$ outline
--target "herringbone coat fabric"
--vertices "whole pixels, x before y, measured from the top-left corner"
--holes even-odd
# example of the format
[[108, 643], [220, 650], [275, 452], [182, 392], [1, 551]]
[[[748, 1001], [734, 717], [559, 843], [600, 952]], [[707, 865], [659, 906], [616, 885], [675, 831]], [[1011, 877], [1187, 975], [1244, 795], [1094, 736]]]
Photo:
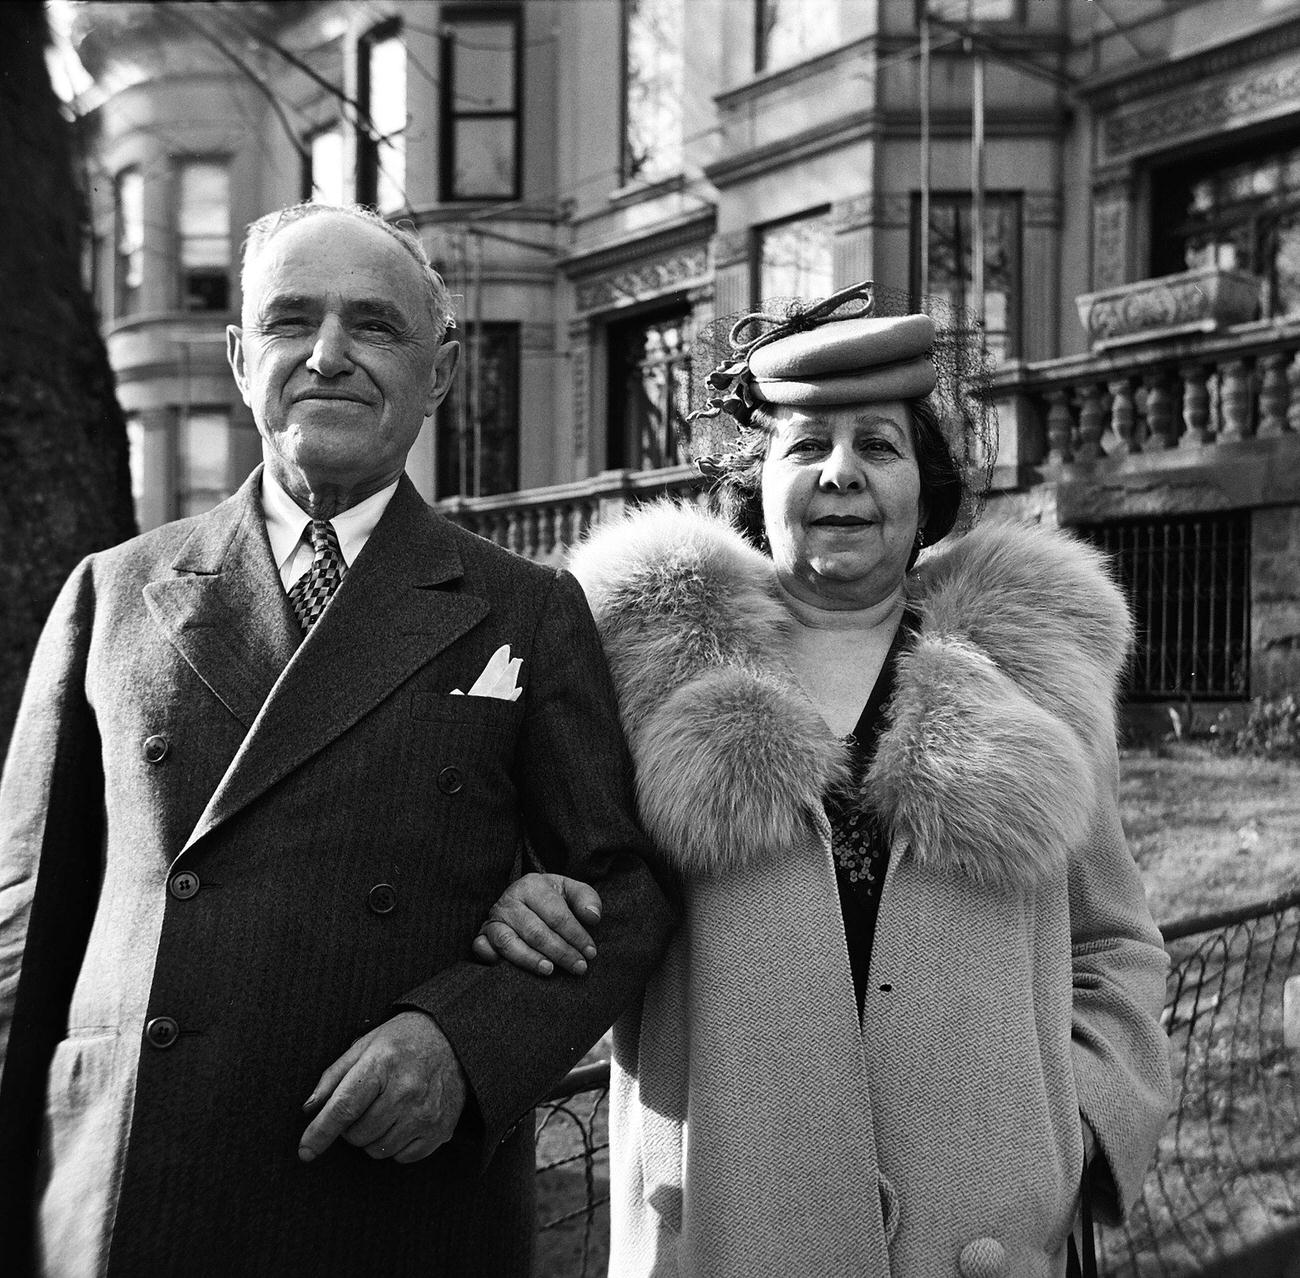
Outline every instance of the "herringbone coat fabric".
[[890, 713], [862, 797], [880, 813], [892, 845], [860, 1026], [821, 796], [843, 763], [840, 747], [788, 673], [791, 619], [778, 600], [771, 563], [712, 516], [667, 505], [598, 531], [571, 561], [598, 620], [633, 755], [642, 820], [683, 876], [686, 918], [641, 1003], [616, 1026], [612, 1117], [612, 1278], [739, 1278], [756, 1273], [894, 1278], [1043, 1278], [1061, 1274], [1083, 1167], [1082, 1113], [1101, 1142], [1091, 1173], [1101, 1215], [1114, 1219], [1135, 1196], [1170, 1104], [1168, 1049], [1160, 1024], [1167, 959], [1118, 821], [1114, 697], [1131, 638], [1127, 612], [1098, 555], [1062, 533], [1004, 526], [983, 528], [924, 557], [909, 592], [922, 621], [916, 644], [899, 661]]
[[[57, 602], [33, 665], [0, 796], [0, 1041], [8, 1040], [0, 1086], [0, 1255], [9, 1274], [38, 1207], [44, 1274], [77, 1276], [524, 1275], [532, 1240], [532, 1108], [638, 991], [670, 932], [674, 913], [648, 869], [611, 689], [590, 616], [574, 580], [507, 554], [436, 517], [405, 479], [312, 633], [303, 638], [273, 564], [258, 500], [259, 470], [237, 495], [209, 514], [162, 528], [83, 562]], [[322, 1072], [358, 1035], [405, 1005], [432, 1013], [463, 1063], [476, 1104], [446, 1148], [415, 1165], [373, 1160], [341, 1140], [310, 1166], [297, 1162], [303, 1103]], [[542, 862], [597, 883], [604, 903], [600, 968], [583, 981], [467, 962], [477, 925], [511, 878], [524, 832]], [[522, 661], [519, 702], [449, 694], [468, 688], [503, 643]], [[156, 1017], [173, 1017], [180, 1033], [159, 1047], [144, 1029]]]

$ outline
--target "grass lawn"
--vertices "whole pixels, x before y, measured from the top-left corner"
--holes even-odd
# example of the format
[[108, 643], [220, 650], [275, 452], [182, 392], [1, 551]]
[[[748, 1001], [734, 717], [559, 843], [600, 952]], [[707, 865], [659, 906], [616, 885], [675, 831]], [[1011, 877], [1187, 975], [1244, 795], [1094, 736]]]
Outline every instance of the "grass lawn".
[[[1160, 1159], [1181, 1170], [1161, 1177], [1137, 1215], [1139, 1239], [1156, 1239], [1162, 1264], [1152, 1261], [1153, 1252], [1135, 1255], [1122, 1235], [1103, 1230], [1102, 1243], [1111, 1271], [1145, 1275], [1192, 1273], [1204, 1253], [1205, 1232], [1237, 1239], [1265, 1235], [1290, 1221], [1300, 1209], [1300, 1125], [1290, 1054], [1280, 1047], [1280, 981], [1286, 970], [1258, 977], [1259, 958], [1247, 956], [1247, 939], [1240, 935], [1207, 953], [1204, 970], [1209, 984], [1198, 1009], [1199, 1038], [1188, 1038], [1186, 1020], [1190, 1012], [1181, 998], [1171, 1026], [1181, 1087], [1191, 1098], [1183, 1124], [1167, 1131]], [[1121, 805], [1124, 824], [1156, 920], [1162, 923], [1266, 899], [1300, 885], [1300, 765], [1229, 756], [1187, 743], [1125, 752], [1121, 760]], [[609, 1209], [600, 1207], [588, 1231], [585, 1215], [539, 1234], [536, 1278], [604, 1278]], [[539, 1177], [539, 1219], [547, 1221], [582, 1207], [589, 1186], [581, 1157]], [[581, 1128], [563, 1113], [551, 1120], [539, 1138], [539, 1166], [582, 1153]], [[595, 1160], [590, 1185], [598, 1199], [608, 1194], [608, 1163], [603, 1153]], [[596, 1117], [595, 1144], [606, 1140], [603, 1108]], [[582, 1117], [590, 1113], [590, 1097], [580, 1097], [570, 1104]], [[1175, 948], [1178, 954], [1196, 950], [1194, 939]], [[1285, 959], [1296, 973], [1294, 940]]]

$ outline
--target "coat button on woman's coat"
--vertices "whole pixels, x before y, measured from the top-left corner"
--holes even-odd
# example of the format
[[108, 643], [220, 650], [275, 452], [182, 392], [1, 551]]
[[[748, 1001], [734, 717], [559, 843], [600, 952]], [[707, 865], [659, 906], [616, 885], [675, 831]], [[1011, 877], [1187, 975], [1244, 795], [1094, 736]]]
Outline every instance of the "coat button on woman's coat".
[[437, 776], [437, 786], [445, 794], [455, 794], [463, 788], [463, 779], [460, 770], [453, 766], [447, 766], [440, 770]]
[[1007, 1260], [1004, 1247], [998, 1240], [990, 1237], [984, 1237], [973, 1241], [963, 1248], [958, 1263], [958, 1271], [962, 1278], [1004, 1278], [1007, 1273]]
[[143, 757], [149, 764], [157, 764], [162, 762], [169, 750], [169, 740], [162, 734], [153, 734], [144, 739], [142, 746]]

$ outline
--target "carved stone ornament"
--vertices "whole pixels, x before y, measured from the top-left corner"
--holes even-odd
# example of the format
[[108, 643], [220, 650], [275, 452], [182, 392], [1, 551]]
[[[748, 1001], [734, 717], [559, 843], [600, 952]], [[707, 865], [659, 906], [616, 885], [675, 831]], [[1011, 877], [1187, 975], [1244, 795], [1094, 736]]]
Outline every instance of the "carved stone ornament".
[[701, 245], [689, 247], [636, 264], [627, 268], [578, 283], [576, 287], [577, 308], [581, 313], [606, 309], [656, 296], [699, 281], [706, 276], [708, 269], [708, 254], [706, 248]]
[[1106, 154], [1111, 158], [1132, 153], [1146, 153], [1175, 139], [1187, 139], [1242, 126], [1300, 106], [1300, 62], [1291, 57], [1285, 63], [1226, 82], [1193, 85], [1176, 97], [1111, 116], [1101, 128]]
[[1094, 350], [1138, 342], [1156, 340], [1193, 332], [1207, 332], [1256, 318], [1260, 302], [1260, 282], [1257, 276], [1243, 271], [1205, 268], [1157, 278], [1143, 280], [1076, 297], [1078, 314]]

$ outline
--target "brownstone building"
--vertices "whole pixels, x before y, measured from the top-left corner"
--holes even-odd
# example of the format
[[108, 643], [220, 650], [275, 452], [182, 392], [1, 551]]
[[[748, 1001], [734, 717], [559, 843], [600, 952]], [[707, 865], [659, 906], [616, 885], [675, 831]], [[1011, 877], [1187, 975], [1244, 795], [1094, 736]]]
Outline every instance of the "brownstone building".
[[693, 334], [702, 322], [780, 294], [822, 294], [861, 277], [980, 310], [995, 373], [1002, 445], [988, 516], [1067, 523], [1115, 551], [1137, 608], [1142, 638], [1132, 700], [1179, 704], [1198, 718], [1300, 686], [1300, 4], [1292, 0], [421, 0], [274, 4], [80, 5], [79, 52], [97, 82], [80, 104], [94, 219], [89, 265], [132, 434], [138, 509], [144, 527], [205, 508], [233, 489], [259, 457], [257, 437], [225, 367], [223, 329], [239, 312], [237, 250], [244, 225], [264, 211], [302, 197], [363, 200], [416, 225], [458, 296], [466, 375], [412, 453], [412, 478], [454, 517], [526, 554], [553, 557], [593, 519], [642, 495], [688, 488], [678, 435]]

